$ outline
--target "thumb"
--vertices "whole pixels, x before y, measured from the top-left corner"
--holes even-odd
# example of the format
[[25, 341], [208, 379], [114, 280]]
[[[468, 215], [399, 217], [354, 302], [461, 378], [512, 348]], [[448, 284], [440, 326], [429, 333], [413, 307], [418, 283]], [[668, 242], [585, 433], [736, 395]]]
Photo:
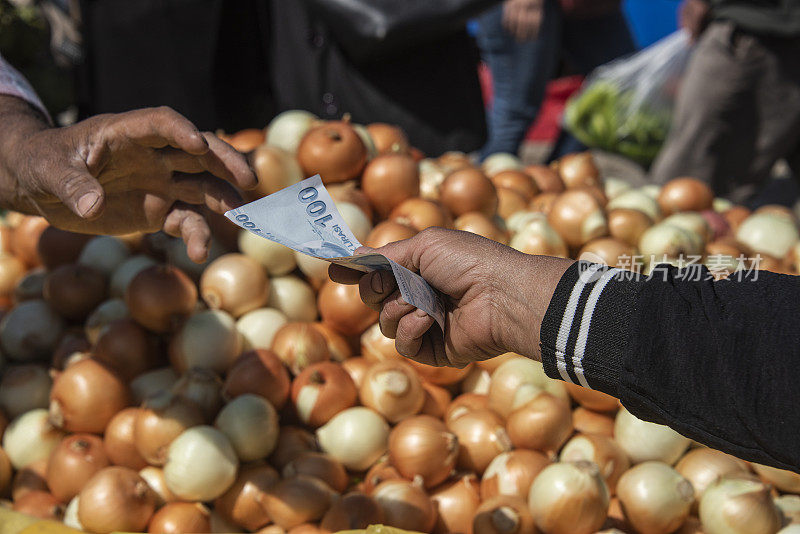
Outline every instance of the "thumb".
[[78, 216], [85, 219], [94, 219], [102, 213], [105, 205], [105, 196], [103, 188], [93, 176], [84, 170], [76, 169], [71, 171], [54, 185], [52, 193], [65, 205]]

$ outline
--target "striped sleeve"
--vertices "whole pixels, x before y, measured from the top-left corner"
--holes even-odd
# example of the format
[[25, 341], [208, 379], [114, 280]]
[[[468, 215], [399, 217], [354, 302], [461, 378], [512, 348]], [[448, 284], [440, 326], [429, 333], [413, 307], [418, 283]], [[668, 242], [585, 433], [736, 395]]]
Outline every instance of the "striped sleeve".
[[642, 282], [638, 276], [630, 272], [597, 264], [581, 261], [572, 265], [561, 278], [542, 323], [540, 340], [543, 366], [548, 376], [617, 396], [620, 373], [626, 348], [632, 331], [631, 323], [636, 305], [636, 292]]
[[13, 96], [24, 100], [43, 113], [46, 118], [50, 121], [50, 117], [46, 109], [33, 88], [25, 78], [0, 55], [0, 95], [4, 95]]

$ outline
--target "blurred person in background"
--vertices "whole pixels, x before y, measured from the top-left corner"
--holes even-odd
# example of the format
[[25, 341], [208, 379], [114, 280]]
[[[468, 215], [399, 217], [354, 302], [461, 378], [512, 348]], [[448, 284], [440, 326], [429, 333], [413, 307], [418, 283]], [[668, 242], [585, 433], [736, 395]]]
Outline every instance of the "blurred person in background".
[[[620, 6], [620, 0], [507, 0], [479, 16], [477, 40], [483, 59], [491, 71], [494, 89], [494, 100], [487, 119], [489, 138], [481, 150], [482, 159], [496, 152], [517, 153], [528, 129], [535, 120], [545, 95], [546, 85], [556, 74], [562, 59], [567, 62], [571, 70], [586, 75], [600, 65], [635, 51], [635, 46]], [[563, 130], [552, 153], [554, 158], [567, 153], [585, 150], [584, 146]]]
[[697, 43], [678, 96], [671, 129], [666, 142], [651, 170], [651, 178], [660, 185], [678, 176], [691, 176], [709, 183], [717, 194], [741, 202], [752, 196], [767, 180], [776, 161], [784, 157], [796, 176], [800, 176], [800, 0], [685, 0], [681, 7], [680, 23]]

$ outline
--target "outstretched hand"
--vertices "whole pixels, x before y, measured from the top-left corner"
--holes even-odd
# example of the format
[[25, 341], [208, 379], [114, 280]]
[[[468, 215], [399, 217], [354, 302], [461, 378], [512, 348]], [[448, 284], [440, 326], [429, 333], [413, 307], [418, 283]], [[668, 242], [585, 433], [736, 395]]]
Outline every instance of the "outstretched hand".
[[391, 271], [377, 271], [365, 274], [336, 265], [331, 266], [329, 272], [332, 279], [341, 283], [358, 284], [363, 302], [380, 311], [380, 329], [387, 337], [395, 338], [397, 351], [404, 356], [429, 365], [462, 367], [473, 361], [483, 360], [511, 351], [539, 359], [539, 332], [540, 324], [559, 279], [572, 261], [555, 258], [529, 256], [498, 243], [470, 233], [431, 227], [409, 239], [392, 243], [373, 251], [381, 254], [418, 273], [445, 297], [446, 317], [445, 331], [441, 332], [431, 316], [404, 302]]

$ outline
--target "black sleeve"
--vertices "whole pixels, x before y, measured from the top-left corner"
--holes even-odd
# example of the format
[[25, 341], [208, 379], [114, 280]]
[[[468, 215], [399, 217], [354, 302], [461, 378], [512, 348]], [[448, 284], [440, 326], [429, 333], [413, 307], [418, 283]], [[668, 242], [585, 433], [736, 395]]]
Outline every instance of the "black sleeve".
[[549, 376], [606, 392], [620, 399], [626, 408], [639, 418], [670, 426], [687, 437], [743, 459], [800, 472], [800, 386], [797, 368], [800, 358], [800, 277], [754, 271], [733, 273], [727, 280], [714, 281], [705, 267], [679, 270], [670, 266], [660, 266], [648, 277], [578, 261], [563, 275], [541, 325], [542, 362]]

